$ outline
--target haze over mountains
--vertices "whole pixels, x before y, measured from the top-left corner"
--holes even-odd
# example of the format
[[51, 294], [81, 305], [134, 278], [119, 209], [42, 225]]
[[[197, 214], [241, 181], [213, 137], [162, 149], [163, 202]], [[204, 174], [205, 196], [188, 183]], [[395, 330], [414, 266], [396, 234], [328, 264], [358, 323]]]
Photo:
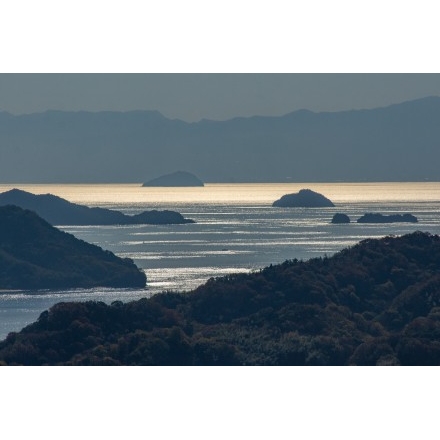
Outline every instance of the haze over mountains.
[[440, 97], [430, 97], [382, 108], [352, 111], [315, 113], [304, 109], [279, 117], [258, 116], [220, 121], [203, 120], [194, 124], [169, 119], [154, 111], [110, 112], [70, 112], [54, 111], [16, 116], [4, 112], [0, 112], [0, 181], [4, 183], [141, 182], [181, 169], [189, 170], [207, 182], [409, 181], [438, 180], [440, 176], [438, 165], [440, 158]]

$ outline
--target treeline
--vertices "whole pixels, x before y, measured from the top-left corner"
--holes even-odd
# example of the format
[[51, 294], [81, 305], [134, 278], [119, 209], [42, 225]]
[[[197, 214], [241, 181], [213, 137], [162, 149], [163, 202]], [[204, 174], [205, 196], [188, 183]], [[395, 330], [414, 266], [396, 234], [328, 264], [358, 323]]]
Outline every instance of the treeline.
[[317, 258], [306, 262], [294, 260], [271, 266], [251, 274], [242, 274], [212, 279], [189, 294], [165, 293], [130, 303], [115, 302], [109, 305], [100, 302], [60, 303], [43, 313], [38, 320], [18, 333], [11, 333], [0, 345], [0, 362], [7, 365], [313, 365], [440, 365], [440, 237], [418, 232], [405, 236], [366, 240], [331, 257]]

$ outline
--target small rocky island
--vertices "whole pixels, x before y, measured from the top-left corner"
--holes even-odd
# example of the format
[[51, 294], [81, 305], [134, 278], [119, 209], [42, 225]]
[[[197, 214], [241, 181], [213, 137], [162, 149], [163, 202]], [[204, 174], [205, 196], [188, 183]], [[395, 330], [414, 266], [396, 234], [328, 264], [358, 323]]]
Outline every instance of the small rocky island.
[[288, 194], [283, 196], [279, 199], [273, 202], [272, 206], [277, 207], [334, 207], [335, 205], [329, 199], [322, 195], [309, 189], [301, 189], [298, 193]]
[[173, 211], [166, 210], [160, 211], [155, 210], [143, 212], [132, 216], [126, 215], [118, 211], [96, 207], [92, 208], [70, 202], [57, 196], [51, 194], [37, 195], [17, 189], [14, 189], [0, 194], [0, 206], [9, 205], [13, 205], [34, 211], [41, 217], [53, 225], [119, 225], [142, 224], [177, 224], [194, 223], [194, 221], [183, 217], [180, 213]]
[[333, 217], [331, 223], [336, 224], [345, 224], [350, 223], [350, 219], [348, 215], [341, 213], [336, 213]]
[[143, 288], [146, 284], [146, 274], [137, 267], [131, 259], [118, 257], [111, 252], [78, 239], [72, 235], [57, 229], [31, 211], [10, 205], [0, 207], [0, 289], [55, 289], [105, 287], [123, 288], [132, 287]]
[[147, 182], [142, 185], [144, 187], [203, 187], [204, 183], [200, 179], [194, 175], [188, 172], [178, 171], [173, 173], [161, 176]]
[[414, 215], [408, 214], [399, 214], [385, 215], [378, 213], [367, 213], [358, 219], [356, 223], [393, 223], [398, 222], [413, 223], [417, 223], [418, 219]]

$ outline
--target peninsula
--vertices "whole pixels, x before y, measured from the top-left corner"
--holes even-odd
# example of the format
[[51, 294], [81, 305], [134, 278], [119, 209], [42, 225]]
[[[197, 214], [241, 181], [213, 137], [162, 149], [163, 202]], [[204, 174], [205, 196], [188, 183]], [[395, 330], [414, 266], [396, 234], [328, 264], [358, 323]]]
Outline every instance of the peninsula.
[[5, 205], [14, 205], [34, 211], [41, 217], [53, 225], [105, 225], [154, 224], [177, 224], [194, 223], [193, 220], [184, 218], [180, 213], [168, 210], [158, 211], [157, 210], [147, 211], [132, 216], [126, 215], [118, 211], [96, 207], [89, 207], [73, 203], [52, 194], [37, 195], [17, 189], [14, 189], [0, 194], [0, 206]]
[[108, 287], [122, 288], [127, 287], [146, 287], [146, 274], [137, 267], [131, 259], [118, 257], [111, 252], [78, 239], [72, 235], [57, 229], [33, 212], [16, 206], [9, 205], [0, 207], [0, 289], [50, 289]]

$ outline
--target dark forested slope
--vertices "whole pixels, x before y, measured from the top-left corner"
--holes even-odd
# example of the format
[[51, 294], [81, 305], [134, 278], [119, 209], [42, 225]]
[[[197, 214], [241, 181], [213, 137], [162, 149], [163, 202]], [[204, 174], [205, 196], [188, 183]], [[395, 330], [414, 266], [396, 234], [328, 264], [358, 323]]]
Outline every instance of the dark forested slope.
[[250, 274], [242, 274], [210, 280], [189, 294], [167, 293], [125, 304], [118, 302], [108, 305], [98, 302], [76, 303], [60, 303], [41, 315], [38, 321], [17, 333], [12, 333], [0, 345], [0, 361], [6, 364], [42, 364], [207, 365], [221, 364], [266, 365], [440, 365], [440, 237], [417, 232], [409, 235], [364, 241], [329, 258], [312, 259], [306, 262], [293, 260]]
[[89, 244], [55, 228], [31, 211], [25, 210], [15, 206], [2, 206], [0, 210], [0, 289], [34, 289], [57, 288], [90, 287], [102, 286], [113, 287], [143, 287], [146, 283], [146, 275], [136, 267], [132, 260], [119, 258], [110, 251], [106, 251], [95, 245]]

